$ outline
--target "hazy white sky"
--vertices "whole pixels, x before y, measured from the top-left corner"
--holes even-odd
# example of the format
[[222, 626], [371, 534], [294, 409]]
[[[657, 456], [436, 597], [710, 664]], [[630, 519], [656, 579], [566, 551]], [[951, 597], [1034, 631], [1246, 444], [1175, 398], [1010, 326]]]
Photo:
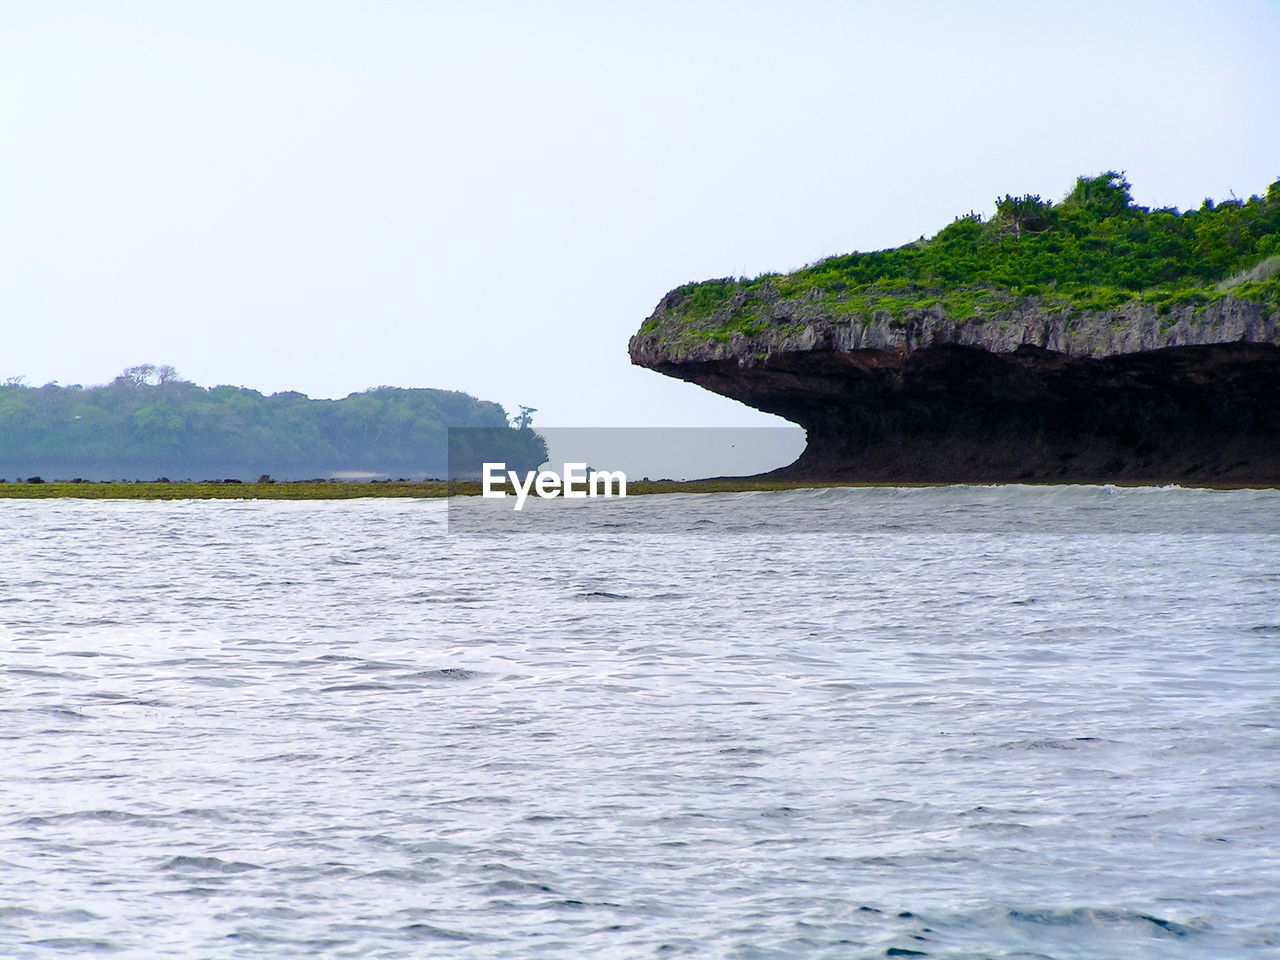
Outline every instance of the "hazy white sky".
[[1079, 174], [1125, 169], [1140, 203], [1184, 206], [1262, 191], [1280, 172], [1280, 2], [773, 2], [127, 2], [0, 2], [0, 376], [96, 385], [133, 363], [171, 363], [188, 379], [334, 397], [380, 384], [456, 388], [508, 406], [533, 405], [540, 426], [766, 425], [771, 419], [696, 388], [629, 366], [625, 344], [667, 289], [689, 280], [791, 269], [829, 254], [899, 245], [1010, 192], [1062, 197]]

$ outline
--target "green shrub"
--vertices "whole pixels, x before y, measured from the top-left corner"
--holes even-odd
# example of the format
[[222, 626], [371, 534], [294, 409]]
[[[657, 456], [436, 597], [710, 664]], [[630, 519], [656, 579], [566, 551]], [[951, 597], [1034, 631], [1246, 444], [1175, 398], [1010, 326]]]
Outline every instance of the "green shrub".
[[[768, 273], [749, 280], [727, 278], [686, 285], [673, 292], [674, 325], [667, 335], [741, 332], [751, 337], [769, 326], [758, 297], [769, 284], [783, 299], [798, 300], [816, 289], [822, 309], [831, 317], [859, 316], [867, 323], [877, 310], [886, 310], [896, 319], [939, 302], [951, 317], [966, 320], [1026, 297], [1039, 297], [1043, 307], [1079, 316], [1082, 312], [1108, 310], [1132, 300], [1154, 303], [1165, 311], [1178, 304], [1201, 304], [1228, 294], [1273, 304], [1280, 295], [1268, 258], [1280, 257], [1280, 180], [1247, 201], [1206, 202], [1198, 209], [1180, 212], [1173, 208], [1150, 209], [1134, 204], [1124, 174], [1110, 171], [1080, 179], [1059, 205], [1032, 195], [996, 199], [996, 215], [987, 222], [977, 213], [959, 217], [926, 242], [914, 241], [900, 248], [830, 257], [787, 275]], [[731, 296], [746, 293], [744, 304], [728, 311]], [[662, 326], [657, 317], [644, 327], [648, 333]]]

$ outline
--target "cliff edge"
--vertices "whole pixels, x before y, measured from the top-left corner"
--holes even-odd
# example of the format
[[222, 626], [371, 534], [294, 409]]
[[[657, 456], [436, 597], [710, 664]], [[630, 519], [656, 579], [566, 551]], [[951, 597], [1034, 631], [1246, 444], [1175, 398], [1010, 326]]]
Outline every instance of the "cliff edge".
[[[1084, 179], [1058, 207], [1034, 197], [1004, 198], [991, 221], [962, 217], [934, 238], [891, 251], [829, 259], [789, 275], [689, 284], [668, 293], [629, 343], [631, 362], [701, 386], [796, 423], [808, 431], [808, 447], [797, 461], [774, 475], [804, 479], [896, 482], [1105, 481], [1280, 483], [1280, 181], [1263, 197], [1184, 213], [1135, 207], [1122, 177], [1112, 173]], [[1010, 222], [1010, 207], [1021, 207], [1021, 219]]]

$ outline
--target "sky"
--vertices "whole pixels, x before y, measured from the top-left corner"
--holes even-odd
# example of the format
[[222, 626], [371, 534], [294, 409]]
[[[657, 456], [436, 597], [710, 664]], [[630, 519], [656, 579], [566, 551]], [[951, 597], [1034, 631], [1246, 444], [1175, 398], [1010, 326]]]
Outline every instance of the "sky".
[[628, 363], [627, 343], [667, 290], [691, 280], [793, 269], [829, 255], [906, 244], [1007, 193], [1062, 198], [1080, 174], [1125, 170], [1139, 204], [1181, 207], [1264, 191], [1280, 172], [1280, 2], [912, 2], [404, 2], [0, 2], [0, 379], [99, 385], [135, 363], [172, 364], [185, 379], [334, 398], [379, 385], [457, 389], [504, 405], [536, 407], [535, 427], [768, 426], [782, 421]]

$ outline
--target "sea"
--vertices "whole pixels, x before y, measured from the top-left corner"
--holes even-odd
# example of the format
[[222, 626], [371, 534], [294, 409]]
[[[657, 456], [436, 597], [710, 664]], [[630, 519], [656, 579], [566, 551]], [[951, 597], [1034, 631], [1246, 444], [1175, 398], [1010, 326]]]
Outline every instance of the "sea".
[[0, 500], [0, 957], [635, 958], [1259, 958], [1280, 956], [1280, 491], [962, 486], [667, 495], [532, 506], [494, 526], [469, 522], [473, 501], [378, 499], [321, 502]]

